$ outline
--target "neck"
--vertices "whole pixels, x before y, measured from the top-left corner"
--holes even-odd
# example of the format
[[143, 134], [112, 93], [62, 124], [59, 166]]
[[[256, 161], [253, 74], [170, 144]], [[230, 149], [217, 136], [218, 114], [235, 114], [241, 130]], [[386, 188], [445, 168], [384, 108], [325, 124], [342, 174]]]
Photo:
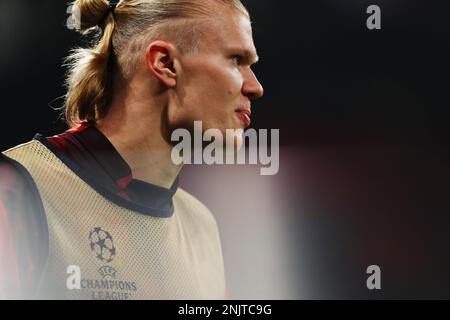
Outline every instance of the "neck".
[[[164, 107], [156, 107], [159, 101], [153, 100], [149, 105], [149, 102], [141, 103], [122, 97], [113, 102], [106, 117], [97, 123], [97, 128], [106, 136], [130, 167], [134, 178], [149, 183], [168, 189], [172, 186], [182, 168], [182, 165], [175, 165], [171, 159], [172, 146], [164, 139], [163, 133], [165, 130], [162, 121], [163, 117]], [[156, 106], [152, 108], [152, 103]]]

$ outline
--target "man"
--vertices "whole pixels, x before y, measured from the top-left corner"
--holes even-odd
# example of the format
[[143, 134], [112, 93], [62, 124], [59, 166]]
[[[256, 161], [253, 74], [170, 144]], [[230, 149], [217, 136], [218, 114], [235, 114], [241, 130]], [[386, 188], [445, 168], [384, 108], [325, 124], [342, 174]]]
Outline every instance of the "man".
[[114, 5], [102, 0], [77, 0], [75, 4], [74, 18], [83, 34], [95, 28], [101, 30], [96, 46], [90, 49], [78, 49], [69, 58], [68, 91], [66, 97], [66, 119], [71, 129], [60, 135], [48, 138], [38, 135], [30, 142], [4, 152], [0, 164], [0, 294], [4, 298], [131, 299], [221, 299], [225, 297], [225, 281], [219, 233], [215, 220], [207, 208], [192, 196], [179, 188], [177, 178], [182, 167], [171, 161], [172, 144], [170, 134], [177, 128], [193, 129], [194, 121], [202, 121], [203, 129], [242, 129], [250, 124], [250, 100], [261, 97], [264, 91], [250, 68], [257, 60], [248, 13], [238, 0], [123, 0]]

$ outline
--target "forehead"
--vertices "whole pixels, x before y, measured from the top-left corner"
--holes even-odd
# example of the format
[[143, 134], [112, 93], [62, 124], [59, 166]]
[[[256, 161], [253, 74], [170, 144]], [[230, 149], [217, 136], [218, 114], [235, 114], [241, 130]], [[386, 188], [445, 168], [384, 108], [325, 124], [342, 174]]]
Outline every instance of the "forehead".
[[215, 50], [237, 50], [244, 51], [256, 57], [256, 49], [254, 44], [251, 23], [249, 18], [244, 14], [230, 10], [226, 10], [219, 12], [207, 22], [208, 25], [203, 33], [201, 42], [204, 44], [205, 49]]

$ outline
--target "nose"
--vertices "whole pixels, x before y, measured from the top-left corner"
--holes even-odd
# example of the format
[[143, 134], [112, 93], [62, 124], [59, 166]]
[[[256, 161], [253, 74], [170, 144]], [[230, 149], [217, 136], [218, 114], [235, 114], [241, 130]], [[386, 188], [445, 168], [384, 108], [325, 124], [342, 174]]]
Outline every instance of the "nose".
[[242, 93], [247, 97], [252, 100], [257, 99], [262, 97], [264, 93], [264, 90], [261, 84], [254, 73], [251, 69], [248, 69], [248, 71], [245, 78], [242, 89]]

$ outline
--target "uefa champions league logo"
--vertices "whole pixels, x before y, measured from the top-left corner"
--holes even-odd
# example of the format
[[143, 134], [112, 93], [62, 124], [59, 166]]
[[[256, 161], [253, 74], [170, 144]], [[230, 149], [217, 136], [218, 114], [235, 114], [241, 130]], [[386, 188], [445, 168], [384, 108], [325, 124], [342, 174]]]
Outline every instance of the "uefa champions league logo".
[[92, 251], [96, 256], [97, 258], [103, 262], [110, 263], [116, 255], [116, 249], [114, 245], [112, 236], [108, 231], [102, 230], [99, 226], [90, 231], [89, 237], [90, 243], [90, 247]]
[[[83, 299], [89, 297], [95, 300], [129, 300], [138, 290], [138, 286], [136, 282], [119, 278], [117, 270], [110, 265], [104, 265], [97, 270], [98, 274], [102, 277], [100, 279], [92, 274], [86, 278], [82, 277], [82, 266], [90, 270], [92, 266], [89, 263], [81, 266], [77, 265], [68, 265], [66, 272], [67, 273], [66, 286], [67, 290], [84, 290], [84, 294]], [[116, 254], [116, 249], [111, 234], [107, 231], [99, 227], [95, 227], [89, 233], [89, 238], [91, 251], [95, 254], [96, 258], [105, 263], [111, 263]]]

